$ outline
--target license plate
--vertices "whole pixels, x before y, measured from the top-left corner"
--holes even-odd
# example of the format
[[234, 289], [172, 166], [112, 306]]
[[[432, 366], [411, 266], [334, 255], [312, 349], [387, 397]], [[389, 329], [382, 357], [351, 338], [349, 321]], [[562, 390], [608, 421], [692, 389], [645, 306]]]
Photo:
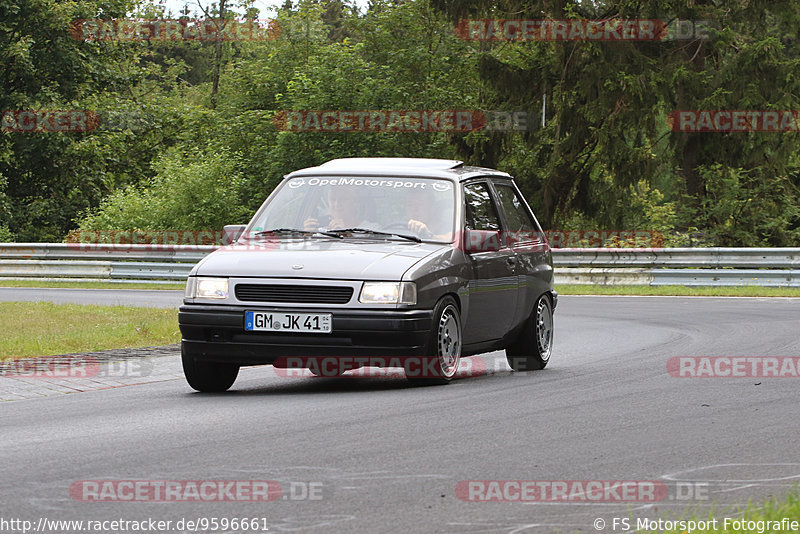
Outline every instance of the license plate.
[[311, 314], [287, 312], [273, 312], [245, 311], [245, 331], [254, 331], [291, 332], [316, 333], [332, 333], [332, 314]]

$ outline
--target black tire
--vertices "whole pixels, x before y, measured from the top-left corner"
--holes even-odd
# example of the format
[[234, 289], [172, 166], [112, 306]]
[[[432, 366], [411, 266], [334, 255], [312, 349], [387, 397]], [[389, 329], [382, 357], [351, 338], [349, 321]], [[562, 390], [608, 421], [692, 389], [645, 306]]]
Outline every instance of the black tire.
[[228, 390], [234, 383], [238, 375], [240, 365], [208, 362], [199, 362], [182, 347], [181, 353], [183, 369], [185, 377], [189, 385], [194, 389], [200, 392], [223, 392]]
[[552, 302], [547, 294], [542, 294], [538, 299], [519, 336], [513, 345], [506, 349], [507, 362], [514, 371], [531, 371], [544, 369], [549, 361], [552, 350], [554, 328]]
[[[425, 355], [421, 358], [422, 364], [417, 366], [417, 372], [412, 371], [406, 362], [406, 375], [409, 382], [414, 385], [439, 385], [449, 383], [457, 372], [461, 356], [462, 342], [462, 326], [460, 312], [455, 300], [449, 295], [440, 300], [434, 308], [432, 326], [426, 346]], [[431, 366], [425, 364], [431, 357], [437, 362]], [[417, 358], [411, 360], [420, 363]], [[420, 368], [426, 370], [420, 373]], [[433, 372], [428, 371], [433, 367]]]

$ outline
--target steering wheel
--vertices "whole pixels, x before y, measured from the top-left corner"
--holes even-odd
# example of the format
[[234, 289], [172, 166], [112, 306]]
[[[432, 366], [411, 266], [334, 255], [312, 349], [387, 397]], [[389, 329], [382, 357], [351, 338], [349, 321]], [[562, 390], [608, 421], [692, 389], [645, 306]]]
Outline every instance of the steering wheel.
[[398, 222], [394, 222], [387, 225], [382, 228], [383, 231], [392, 230], [402, 230], [409, 231], [407, 223]]

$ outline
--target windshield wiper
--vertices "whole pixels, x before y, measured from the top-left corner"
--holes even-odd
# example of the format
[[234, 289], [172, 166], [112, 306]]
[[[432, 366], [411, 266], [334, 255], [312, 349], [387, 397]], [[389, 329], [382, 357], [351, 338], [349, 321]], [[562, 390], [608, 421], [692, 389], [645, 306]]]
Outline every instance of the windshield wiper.
[[354, 227], [356, 228], [334, 229], [330, 230], [330, 232], [343, 233], [365, 233], [373, 235], [390, 236], [394, 236], [398, 237], [419, 243], [423, 241], [419, 237], [412, 235], [395, 233], [391, 232], [385, 232], [362, 228]]
[[292, 228], [279, 228], [277, 229], [265, 230], [254, 233], [258, 236], [272, 235], [283, 234], [314, 235], [318, 234], [333, 238], [342, 239], [343, 237], [336, 233], [324, 231], [311, 231]]

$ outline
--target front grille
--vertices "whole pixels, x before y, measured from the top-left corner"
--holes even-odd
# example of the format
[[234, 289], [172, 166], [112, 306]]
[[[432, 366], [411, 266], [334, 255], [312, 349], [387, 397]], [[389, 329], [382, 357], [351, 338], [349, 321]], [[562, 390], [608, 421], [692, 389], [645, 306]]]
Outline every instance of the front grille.
[[316, 304], [345, 304], [349, 302], [353, 293], [353, 287], [338, 286], [298, 285], [268, 284], [235, 284], [235, 295], [238, 300], [245, 301]]

